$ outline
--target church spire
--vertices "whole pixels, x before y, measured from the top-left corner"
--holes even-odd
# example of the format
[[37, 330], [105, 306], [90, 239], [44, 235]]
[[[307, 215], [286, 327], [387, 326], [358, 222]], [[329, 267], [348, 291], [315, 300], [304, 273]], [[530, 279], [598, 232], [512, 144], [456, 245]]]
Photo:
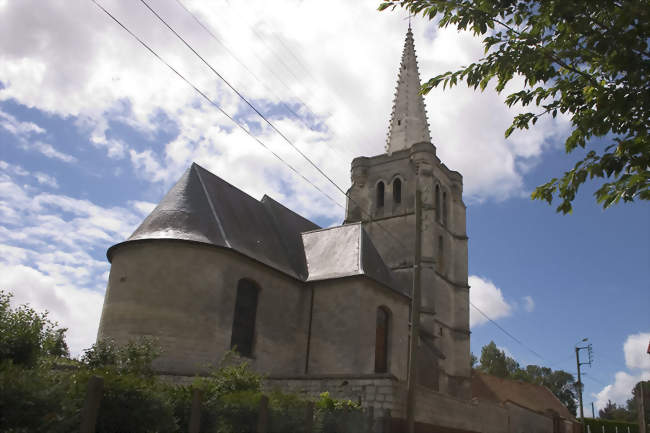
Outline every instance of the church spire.
[[410, 25], [406, 35], [393, 107], [390, 122], [386, 147], [386, 151], [390, 153], [400, 150], [410, 148], [414, 143], [431, 141], [423, 96], [419, 94], [421, 84], [420, 81], [412, 31]]

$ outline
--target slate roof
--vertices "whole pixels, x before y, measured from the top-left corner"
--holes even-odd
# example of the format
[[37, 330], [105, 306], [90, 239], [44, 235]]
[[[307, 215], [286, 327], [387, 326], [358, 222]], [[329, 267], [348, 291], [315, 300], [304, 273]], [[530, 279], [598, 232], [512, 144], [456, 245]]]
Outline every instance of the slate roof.
[[540, 413], [546, 413], [549, 409], [555, 412], [561, 417], [572, 421], [576, 421], [575, 417], [571, 414], [566, 406], [547, 388], [543, 386], [525, 382], [501, 378], [476, 371], [472, 373], [472, 396], [481, 399], [490, 400], [502, 403], [508, 401]]
[[361, 223], [356, 223], [302, 233], [302, 238], [307, 262], [308, 274], [307, 281], [314, 281], [360, 275], [365, 275], [386, 286], [395, 289], [401, 293], [406, 294], [396, 286], [390, 271], [384, 263]]
[[[383, 262], [367, 234], [360, 224], [338, 227], [321, 231], [318, 225], [290, 210], [266, 195], [258, 201], [197, 164], [193, 163], [157, 206], [127, 240], [108, 249], [107, 256], [110, 261], [116, 247], [131, 242], [157, 239], [186, 240], [231, 249], [295, 278], [306, 281], [357, 275], [365, 275], [397, 291], [402, 292], [395, 284], [388, 269]], [[336, 263], [343, 265], [335, 273], [325, 276]]]

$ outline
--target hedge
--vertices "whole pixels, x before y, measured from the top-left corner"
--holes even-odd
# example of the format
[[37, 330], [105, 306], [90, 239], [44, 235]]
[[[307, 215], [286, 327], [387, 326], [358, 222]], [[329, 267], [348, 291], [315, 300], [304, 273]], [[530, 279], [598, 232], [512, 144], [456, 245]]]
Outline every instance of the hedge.
[[637, 423], [632, 423], [602, 419], [588, 418], [584, 419], [586, 428], [589, 427], [591, 433], [614, 433], [628, 433], [628, 427], [629, 429], [629, 433], [639, 433], [639, 427]]

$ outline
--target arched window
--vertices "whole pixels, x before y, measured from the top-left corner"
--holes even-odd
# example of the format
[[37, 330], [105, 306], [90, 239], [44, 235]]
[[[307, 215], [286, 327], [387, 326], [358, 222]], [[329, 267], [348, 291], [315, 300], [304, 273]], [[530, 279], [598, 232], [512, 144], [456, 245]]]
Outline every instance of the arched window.
[[255, 328], [256, 312], [259, 288], [253, 281], [246, 279], [241, 279], [238, 283], [234, 314], [230, 348], [236, 350], [240, 355], [248, 357], [252, 356], [253, 341]]
[[377, 207], [379, 208], [384, 206], [384, 199], [385, 187], [384, 183], [380, 181], [377, 185], [376, 190], [377, 198], [376, 203], [377, 201]]
[[436, 220], [440, 222], [441, 216], [440, 193], [440, 186], [436, 184], [435, 191], [435, 204]]
[[401, 203], [401, 180], [397, 177], [393, 182], [393, 201], [396, 205], [397, 204]]
[[447, 226], [447, 193], [445, 192], [443, 192], [442, 209], [442, 219], [443, 225]]
[[390, 311], [385, 307], [380, 307], [377, 309], [376, 324], [376, 333], [375, 356], [375, 373], [384, 373], [388, 372], [388, 348]]

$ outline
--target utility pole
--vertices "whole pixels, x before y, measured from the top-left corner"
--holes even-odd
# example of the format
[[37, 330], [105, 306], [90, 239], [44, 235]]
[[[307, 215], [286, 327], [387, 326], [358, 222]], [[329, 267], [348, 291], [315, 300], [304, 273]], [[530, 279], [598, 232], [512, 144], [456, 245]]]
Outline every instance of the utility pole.
[[592, 400], [591, 404], [592, 414], [592, 418], [596, 419], [595, 418], [595, 412], [594, 407], [594, 403]]
[[419, 340], [419, 336], [421, 292], [420, 284], [421, 276], [421, 234], [422, 216], [421, 193], [416, 183], [415, 206], [415, 250], [413, 270], [413, 282], [411, 307], [411, 329], [409, 353], [409, 366], [407, 388], [408, 392], [407, 397], [407, 424], [409, 433], [414, 433], [415, 394], [417, 383], [417, 348]]
[[[578, 384], [578, 392], [580, 413], [580, 417], [582, 425], [582, 429], [584, 433], [584, 422], [583, 399], [582, 395], [583, 385], [581, 379], [581, 365], [585, 365], [587, 364], [591, 366], [592, 358], [592, 347], [591, 343], [586, 346], [577, 346], [582, 342], [586, 342], [589, 338], [585, 338], [575, 345], [575, 349], [577, 368]], [[581, 363], [580, 360], [580, 350], [588, 349], [588, 357], [589, 361]]]

